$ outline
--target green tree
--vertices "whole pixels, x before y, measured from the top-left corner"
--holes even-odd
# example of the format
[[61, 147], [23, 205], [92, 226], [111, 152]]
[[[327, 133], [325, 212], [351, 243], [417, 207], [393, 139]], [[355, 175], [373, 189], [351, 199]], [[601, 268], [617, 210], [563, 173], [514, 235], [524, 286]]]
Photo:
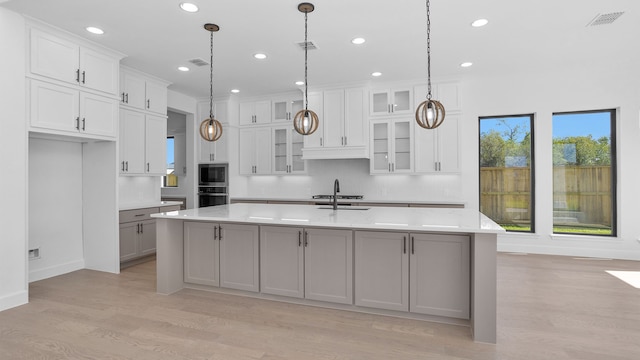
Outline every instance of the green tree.
[[611, 152], [609, 138], [604, 136], [596, 140], [590, 135], [586, 136], [577, 136], [553, 139], [553, 165], [577, 165], [582, 166], [607, 165], [611, 165]]
[[500, 133], [495, 130], [491, 130], [491, 131], [481, 134], [480, 143], [480, 167], [504, 167], [505, 163], [504, 162], [506, 152], [505, 141]]

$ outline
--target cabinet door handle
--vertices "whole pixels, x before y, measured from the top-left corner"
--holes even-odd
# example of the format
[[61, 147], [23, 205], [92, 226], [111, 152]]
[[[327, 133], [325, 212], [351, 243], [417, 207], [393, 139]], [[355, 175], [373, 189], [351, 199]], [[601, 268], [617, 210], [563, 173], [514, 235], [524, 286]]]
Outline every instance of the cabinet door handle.
[[76, 117], [76, 129], [79, 130], [80, 128], [79, 121], [80, 123], [80, 118], [78, 117]]
[[411, 238], [411, 254], [415, 254], [415, 240], [413, 236]]
[[128, 172], [128, 161], [125, 162], [126, 166], [126, 170], [124, 171]]
[[300, 247], [302, 243], [301, 236], [302, 236], [302, 232], [300, 230], [298, 233], [298, 246]]
[[85, 75], [85, 71], [82, 71], [82, 83], [85, 84], [85, 78], [86, 80]]
[[140, 224], [140, 232], [141, 234], [144, 233], [143, 224]]
[[218, 238], [221, 242], [223, 240], [222, 231], [222, 226], [220, 226], [222, 225], [218, 226]]
[[76, 72], [76, 82], [80, 82], [80, 69], [77, 69]]
[[347, 143], [347, 138], [345, 135], [344, 140], [344, 144], [346, 147]]
[[406, 246], [407, 246], [406, 236], [403, 236], [403, 253], [406, 254], [407, 252]]
[[150, 109], [150, 99], [148, 99], [147, 102], [147, 109]]
[[137, 227], [137, 232], [139, 235], [140, 231], [140, 225], [138, 222]]
[[150, 164], [151, 163], [147, 162], [147, 172], [150, 172]]
[[304, 231], [304, 246], [307, 247], [308, 247], [308, 242], [309, 244], [308, 237], [308, 232], [306, 231]]
[[395, 172], [395, 163], [392, 163], [392, 172]]
[[126, 103], [128, 104], [129, 103], [128, 99], [128, 95], [129, 95], [127, 92], [126, 97]]
[[320, 146], [323, 146], [323, 139], [324, 138], [320, 137]]
[[389, 163], [388, 166], [388, 172], [391, 172], [391, 163]]
[[122, 98], [121, 102], [124, 103], [125, 103], [125, 92], [122, 92]]
[[123, 160], [121, 163], [121, 171], [124, 172], [125, 168], [125, 163]]
[[83, 118], [82, 121], [82, 130], [85, 131], [85, 118]]
[[214, 236], [214, 240], [218, 239], [217, 238], [217, 226], [214, 226], [214, 230], [213, 234]]

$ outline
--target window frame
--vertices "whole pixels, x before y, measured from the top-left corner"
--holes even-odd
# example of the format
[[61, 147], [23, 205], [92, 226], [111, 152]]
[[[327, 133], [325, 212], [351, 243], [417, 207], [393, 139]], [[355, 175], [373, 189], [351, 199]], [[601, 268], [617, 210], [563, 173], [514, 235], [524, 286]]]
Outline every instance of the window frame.
[[[572, 115], [598, 113], [610, 113], [610, 139], [611, 161], [611, 177], [610, 181], [611, 185], [611, 234], [593, 234], [569, 232], [554, 232], [555, 224], [552, 220], [552, 235], [559, 235], [591, 236], [596, 237], [614, 238], [618, 236], [618, 221], [617, 210], [618, 202], [617, 195], [618, 191], [617, 176], [618, 169], [617, 162], [617, 109], [613, 108], [609, 109], [586, 110], [574, 111], [552, 112], [552, 131], [551, 142], [553, 147], [553, 117], [557, 115]], [[554, 187], [552, 182], [552, 195], [553, 197]], [[554, 166], [552, 160], [552, 173]]]
[[505, 230], [511, 233], [532, 234], [536, 233], [536, 189], [535, 182], [536, 178], [535, 165], [535, 113], [526, 113], [524, 114], [501, 115], [491, 116], [479, 116], [478, 119], [478, 198], [479, 211], [482, 204], [482, 190], [480, 182], [481, 178], [480, 177], [482, 167], [480, 154], [482, 145], [480, 140], [482, 135], [482, 128], [481, 124], [482, 120], [508, 118], [529, 117], [530, 141], [531, 150], [530, 148], [530, 203], [530, 230]]

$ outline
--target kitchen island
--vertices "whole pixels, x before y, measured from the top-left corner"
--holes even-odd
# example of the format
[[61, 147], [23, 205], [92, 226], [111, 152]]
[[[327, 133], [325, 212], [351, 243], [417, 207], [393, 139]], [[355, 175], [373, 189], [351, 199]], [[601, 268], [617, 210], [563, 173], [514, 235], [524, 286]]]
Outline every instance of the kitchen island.
[[186, 287], [333, 308], [451, 323], [470, 327], [474, 340], [491, 343], [496, 342], [496, 235], [505, 231], [500, 226], [479, 212], [470, 209], [424, 208], [348, 207], [334, 209], [328, 206], [257, 204], [234, 204], [155, 214], [157, 229], [157, 293], [170, 294]]

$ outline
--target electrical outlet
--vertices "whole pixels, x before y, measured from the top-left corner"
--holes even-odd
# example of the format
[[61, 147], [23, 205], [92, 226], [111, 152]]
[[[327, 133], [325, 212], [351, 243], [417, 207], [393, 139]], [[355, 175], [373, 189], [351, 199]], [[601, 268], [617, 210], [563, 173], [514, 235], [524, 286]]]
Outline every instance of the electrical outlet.
[[40, 257], [40, 255], [39, 248], [29, 249], [29, 260], [33, 260], [41, 258]]

